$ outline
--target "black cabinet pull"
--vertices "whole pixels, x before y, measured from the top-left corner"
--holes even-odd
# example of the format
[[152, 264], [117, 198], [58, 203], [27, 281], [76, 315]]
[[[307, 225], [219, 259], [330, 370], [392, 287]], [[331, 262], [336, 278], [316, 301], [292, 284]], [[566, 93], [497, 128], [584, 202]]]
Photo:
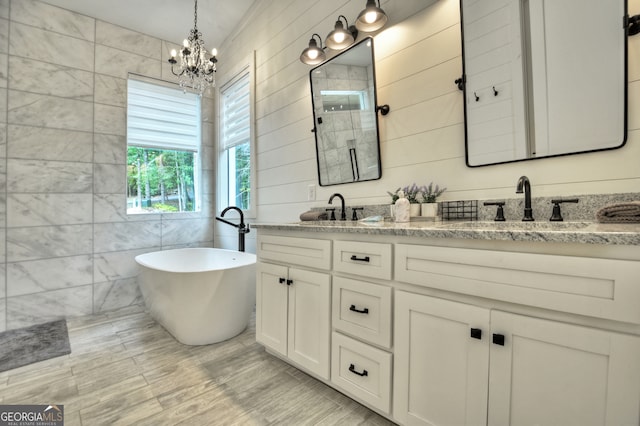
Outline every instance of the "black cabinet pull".
[[493, 334], [493, 340], [492, 338], [493, 343], [497, 345], [504, 346], [505, 342], [505, 336], [501, 334]]
[[471, 328], [470, 335], [470, 337], [476, 339], [481, 340], [482, 338], [482, 330], [478, 328]]
[[355, 261], [370, 262], [370, 257], [368, 256], [362, 257], [364, 258], [359, 258], [355, 255], [352, 255], [350, 259], [350, 260]]
[[293, 280], [291, 279], [287, 279], [286, 282], [287, 285], [291, 285], [293, 284]]
[[285, 283], [286, 279], [285, 281], [285, 278], [281, 277], [280, 276], [279, 281], [280, 284]]
[[368, 314], [369, 312], [368, 308], [364, 308], [363, 310], [358, 310], [355, 305], [351, 305], [349, 309], [351, 311], [358, 313], [364, 314]]
[[368, 371], [366, 370], [364, 370], [361, 372], [356, 371], [355, 368], [354, 364], [350, 364], [349, 369], [349, 371], [361, 377], [368, 376]]

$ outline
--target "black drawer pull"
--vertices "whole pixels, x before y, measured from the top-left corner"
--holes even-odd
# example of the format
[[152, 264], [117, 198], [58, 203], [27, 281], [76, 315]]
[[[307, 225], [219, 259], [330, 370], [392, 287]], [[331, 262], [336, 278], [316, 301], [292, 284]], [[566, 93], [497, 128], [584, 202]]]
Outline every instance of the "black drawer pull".
[[493, 334], [493, 343], [497, 345], [504, 346], [505, 342], [505, 336], [501, 334]]
[[470, 335], [471, 338], [482, 340], [482, 330], [478, 328], [471, 328]]
[[289, 285], [293, 284], [293, 280], [289, 279], [287, 279], [286, 282], [287, 285]]
[[362, 257], [364, 258], [359, 258], [355, 255], [352, 255], [350, 259], [350, 260], [354, 261], [369, 262], [370, 262], [370, 257], [368, 256]]
[[285, 278], [281, 277], [280, 276], [279, 281], [280, 284], [285, 283], [286, 279], [285, 281]]
[[361, 371], [363, 372], [359, 372], [355, 370], [355, 366], [352, 364], [350, 364], [349, 369], [349, 371], [361, 377], [368, 376], [368, 371], [366, 370]]
[[358, 310], [355, 305], [351, 305], [349, 309], [350, 311], [363, 314], [368, 314], [369, 312], [368, 308], [364, 308], [363, 310]]

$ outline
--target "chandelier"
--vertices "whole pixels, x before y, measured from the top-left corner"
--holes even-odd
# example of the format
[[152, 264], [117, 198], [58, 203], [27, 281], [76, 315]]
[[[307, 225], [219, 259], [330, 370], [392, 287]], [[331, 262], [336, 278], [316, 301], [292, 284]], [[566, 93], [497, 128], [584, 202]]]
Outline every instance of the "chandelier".
[[[183, 47], [178, 53], [174, 48], [171, 52], [171, 57], [168, 61], [171, 65], [171, 70], [173, 74], [177, 76], [180, 87], [184, 89], [190, 88], [200, 95], [210, 86], [215, 86], [215, 77], [217, 58], [216, 59], [217, 51], [214, 47], [209, 55], [203, 43], [202, 34], [197, 27], [197, 0], [195, 0], [194, 23], [194, 28], [190, 30], [188, 38], [183, 41]], [[177, 72], [175, 67], [178, 63], [177, 54], [180, 62]]]

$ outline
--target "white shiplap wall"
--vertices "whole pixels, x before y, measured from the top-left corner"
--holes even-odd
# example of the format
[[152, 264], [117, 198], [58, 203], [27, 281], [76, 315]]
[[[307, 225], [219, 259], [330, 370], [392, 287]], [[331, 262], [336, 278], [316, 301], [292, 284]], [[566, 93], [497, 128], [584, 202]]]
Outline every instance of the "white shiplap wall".
[[[463, 96], [453, 82], [461, 73], [461, 55], [458, 0], [387, 0], [381, 4], [390, 17], [390, 25], [374, 36], [378, 94], [379, 102], [391, 105], [391, 113], [379, 121], [383, 171], [381, 180], [361, 183], [317, 188], [317, 201], [307, 201], [307, 186], [317, 183], [312, 113], [308, 74], [310, 68], [297, 59], [315, 31], [325, 38], [340, 13], [352, 21], [365, 4], [365, 0], [272, 0], [256, 2], [255, 9], [220, 49], [219, 83], [225, 82], [225, 71], [237, 66], [250, 52], [255, 51], [256, 66], [257, 184], [257, 217], [251, 221], [267, 222], [296, 221], [300, 213], [314, 206], [324, 206], [332, 193], [341, 192], [349, 205], [378, 204], [388, 202], [386, 191], [415, 182], [421, 184], [434, 181], [449, 188], [442, 200], [514, 197], [516, 180], [523, 173], [531, 178], [534, 196], [629, 192], [640, 191], [640, 36], [629, 39], [629, 131], [627, 145], [619, 150], [468, 169], [464, 158]], [[235, 234], [227, 227], [218, 226], [215, 244], [226, 247], [236, 247]], [[640, 0], [629, 0], [630, 15], [640, 13]]]

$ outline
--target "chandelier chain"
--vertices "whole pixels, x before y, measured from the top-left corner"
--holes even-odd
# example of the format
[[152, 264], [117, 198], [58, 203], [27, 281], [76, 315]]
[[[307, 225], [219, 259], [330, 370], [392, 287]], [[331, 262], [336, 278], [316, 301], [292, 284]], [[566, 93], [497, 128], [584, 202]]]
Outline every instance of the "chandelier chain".
[[197, 2], [198, 4], [197, 0], [195, 0], [194, 15], [194, 29], [197, 30], [197, 6], [198, 8]]

